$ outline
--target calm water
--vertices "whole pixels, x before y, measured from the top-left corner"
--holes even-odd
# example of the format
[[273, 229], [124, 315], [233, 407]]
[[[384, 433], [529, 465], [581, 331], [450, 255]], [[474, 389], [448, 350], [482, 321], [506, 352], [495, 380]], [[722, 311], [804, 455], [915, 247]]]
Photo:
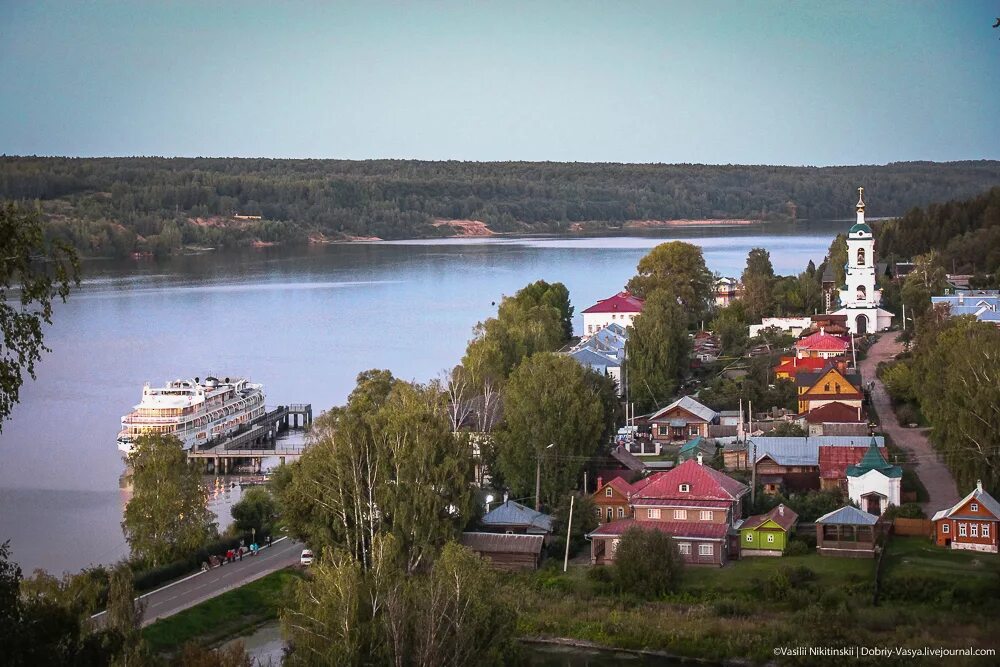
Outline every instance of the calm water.
[[[423, 241], [333, 245], [295, 250], [271, 248], [228, 254], [207, 253], [162, 261], [87, 262], [83, 287], [57, 309], [45, 341], [51, 349], [37, 369], [37, 381], [28, 383], [0, 438], [0, 540], [11, 539], [14, 557], [26, 571], [40, 566], [57, 572], [121, 558], [128, 551], [119, 527], [126, 492], [118, 486], [123, 466], [114, 442], [122, 415], [138, 402], [144, 382], [160, 383], [171, 377], [244, 375], [265, 384], [268, 405], [310, 401], [318, 411], [343, 402], [361, 370], [386, 367], [403, 379], [429, 380], [458, 362], [476, 322], [496, 313], [494, 302], [536, 279], [565, 282], [578, 312], [621, 289], [644, 254], [663, 239], [680, 238], [702, 245], [709, 268], [725, 275], [739, 275], [750, 247], [768, 248], [778, 273], [799, 273], [810, 259], [819, 262], [843, 222], [792, 226], [702, 228], [642, 237]], [[214, 506], [223, 517], [238, 492], [218, 489]]]

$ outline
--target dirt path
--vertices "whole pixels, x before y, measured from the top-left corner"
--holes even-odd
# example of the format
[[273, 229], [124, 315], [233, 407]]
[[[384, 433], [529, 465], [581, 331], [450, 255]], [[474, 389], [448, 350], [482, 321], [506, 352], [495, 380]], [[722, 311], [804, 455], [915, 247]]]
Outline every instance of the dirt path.
[[892, 409], [890, 399], [882, 382], [876, 377], [875, 370], [879, 362], [890, 360], [902, 350], [902, 344], [896, 342], [897, 333], [889, 332], [882, 335], [859, 364], [859, 369], [864, 382], [874, 381], [875, 385], [872, 394], [873, 407], [879, 416], [882, 430], [889, 435], [894, 443], [909, 453], [911, 461], [915, 463], [914, 470], [928, 491], [929, 501], [922, 504], [928, 517], [938, 510], [949, 507], [959, 500], [956, 484], [947, 467], [943, 464], [928, 440], [928, 429], [908, 428], [900, 426]]

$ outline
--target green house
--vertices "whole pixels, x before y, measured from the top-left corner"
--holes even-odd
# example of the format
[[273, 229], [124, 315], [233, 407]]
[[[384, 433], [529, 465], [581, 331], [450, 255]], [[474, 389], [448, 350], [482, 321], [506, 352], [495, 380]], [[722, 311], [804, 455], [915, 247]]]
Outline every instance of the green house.
[[796, 513], [783, 505], [779, 505], [765, 514], [751, 516], [740, 525], [740, 557], [765, 556], [781, 556], [795, 527], [798, 518]]

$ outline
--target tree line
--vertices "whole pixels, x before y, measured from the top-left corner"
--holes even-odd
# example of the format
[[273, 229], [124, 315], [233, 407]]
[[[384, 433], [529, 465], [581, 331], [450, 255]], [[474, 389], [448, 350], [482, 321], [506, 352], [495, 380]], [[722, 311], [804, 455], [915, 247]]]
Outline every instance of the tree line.
[[[0, 198], [37, 203], [45, 213], [48, 233], [89, 254], [122, 255], [137, 251], [169, 252], [184, 244], [220, 247], [260, 241], [302, 242], [316, 233], [334, 238], [376, 236], [387, 239], [442, 236], [450, 231], [434, 224], [437, 219], [476, 219], [498, 232], [565, 232], [575, 228], [608, 230], [633, 220], [728, 218], [768, 220], [834, 219], [844, 216], [843, 194], [863, 182], [872, 205], [884, 216], [900, 215], [915, 206], [978, 194], [1000, 181], [1000, 161], [973, 161], [946, 163], [910, 162], [878, 166], [802, 167], [582, 163], [365, 161], [211, 158], [68, 158], [0, 157]], [[233, 214], [261, 216], [261, 220], [233, 220]]]

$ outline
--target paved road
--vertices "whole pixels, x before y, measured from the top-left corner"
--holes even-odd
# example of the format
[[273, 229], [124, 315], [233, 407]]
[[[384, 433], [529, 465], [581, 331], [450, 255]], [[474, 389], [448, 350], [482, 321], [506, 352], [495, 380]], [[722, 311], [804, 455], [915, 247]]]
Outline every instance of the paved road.
[[[243, 560], [197, 573], [139, 597], [145, 604], [144, 626], [177, 613], [233, 589], [289, 566], [297, 564], [304, 544], [286, 537], [273, 543], [271, 547], [262, 549], [256, 557], [244, 556]], [[92, 617], [100, 623], [105, 612]]]
[[869, 349], [865, 359], [858, 364], [864, 382], [875, 381], [875, 387], [871, 395], [873, 406], [880, 418], [881, 427], [899, 447], [907, 451], [915, 465], [914, 470], [928, 491], [929, 501], [922, 504], [926, 514], [930, 516], [938, 510], [952, 506], [960, 499], [953, 477], [928, 440], [929, 429], [900, 427], [891, 405], [889, 396], [882, 382], [876, 377], [875, 370], [878, 363], [891, 359], [902, 350], [902, 344], [896, 342], [897, 333], [888, 332], [881, 335], [877, 342]]

